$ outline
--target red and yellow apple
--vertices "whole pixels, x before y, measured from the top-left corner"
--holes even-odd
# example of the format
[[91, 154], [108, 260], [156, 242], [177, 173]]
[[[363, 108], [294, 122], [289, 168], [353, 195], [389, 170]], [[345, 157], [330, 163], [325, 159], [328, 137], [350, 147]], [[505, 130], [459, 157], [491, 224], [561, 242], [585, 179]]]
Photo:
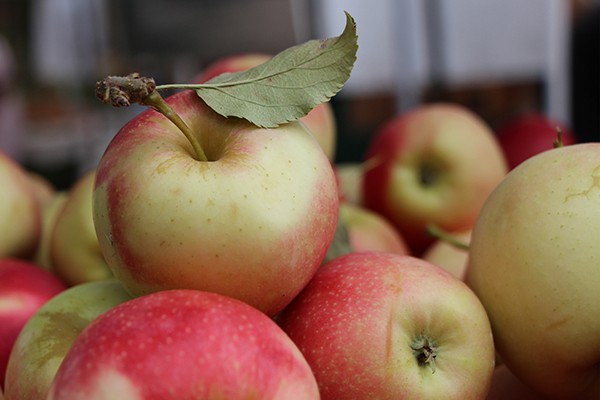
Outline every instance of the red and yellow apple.
[[177, 127], [162, 115], [152, 110], [145, 111], [124, 126], [108, 146], [98, 165], [93, 201], [94, 223], [101, 250], [112, 272], [134, 296], [167, 289], [196, 289], [219, 293], [242, 300], [272, 316], [285, 307], [308, 282], [321, 264], [334, 235], [338, 218], [339, 200], [333, 166], [313, 136], [297, 121], [272, 129], [259, 128], [242, 119], [222, 117], [209, 108], [193, 91], [183, 91], [165, 99], [187, 124], [205, 153], [207, 160], [202, 160], [188, 140]]
[[59, 367], [47, 400], [130, 399], [144, 400], [157, 399], [165, 400], [196, 399], [216, 400], [227, 399], [261, 399], [318, 400], [319, 396], [317, 385], [312, 371], [297, 347], [272, 319], [245, 303], [226, 296], [193, 290], [167, 290], [136, 298], [116, 306], [99, 316], [80, 333]]
[[[331, 103], [327, 102], [318, 105], [314, 108], [305, 116], [299, 119], [313, 134], [330, 160], [334, 161], [337, 139], [337, 124]], [[240, 53], [216, 60], [205, 68], [198, 76], [193, 79], [194, 82], [203, 83], [223, 73], [231, 73], [243, 71], [264, 63], [273, 56], [261, 53]]]
[[472, 227], [486, 198], [507, 173], [507, 164], [501, 149], [492, 131], [480, 117], [463, 106], [447, 103], [428, 103], [398, 115], [385, 122], [373, 137], [366, 153], [366, 158], [372, 165], [363, 175], [363, 205], [381, 214], [394, 224], [405, 239], [414, 255], [419, 256], [435, 239], [426, 232], [427, 225], [433, 224], [448, 232]]
[[490, 325], [485, 310], [473, 292], [462, 282], [436, 266], [415, 257], [375, 252], [354, 252], [334, 259], [323, 266], [307, 286], [279, 316], [278, 323], [299, 347], [314, 372], [323, 400], [420, 399], [483, 399], [488, 391], [495, 363], [495, 355]]
[[[421, 256], [421, 258], [438, 266], [449, 272], [459, 279], [464, 280], [468, 263], [468, 248], [459, 247], [444, 238], [439, 238], [427, 248]], [[468, 247], [470, 241], [471, 229], [463, 230], [449, 233], [453, 241], [463, 244]]]
[[482, 301], [491, 320], [497, 350], [502, 360], [516, 377], [528, 386], [549, 398], [566, 399], [594, 399], [600, 392], [600, 304], [598, 292], [600, 285], [600, 248], [597, 241], [600, 234], [600, 143], [586, 143], [552, 149], [531, 157], [512, 170], [487, 199], [472, 232], [466, 281]]

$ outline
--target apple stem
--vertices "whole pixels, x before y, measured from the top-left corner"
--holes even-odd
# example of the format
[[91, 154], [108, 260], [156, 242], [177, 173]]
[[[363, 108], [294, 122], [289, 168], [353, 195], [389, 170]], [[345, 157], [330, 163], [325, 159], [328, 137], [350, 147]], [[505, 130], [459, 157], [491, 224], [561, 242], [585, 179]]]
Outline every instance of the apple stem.
[[437, 356], [436, 351], [436, 347], [425, 337], [421, 337], [417, 339], [416, 344], [411, 345], [411, 349], [412, 349], [416, 357], [417, 361], [420, 366], [424, 366], [429, 365], [433, 375], [436, 371], [436, 367], [435, 360]]
[[561, 128], [557, 126], [556, 129], [557, 136], [555, 140], [554, 138], [553, 144], [553, 148], [558, 148], [563, 147], [564, 144], [562, 138], [562, 132]]
[[190, 128], [183, 120], [168, 104], [157, 91], [157, 86], [152, 78], [141, 77], [138, 73], [133, 73], [123, 77], [117, 76], [110, 76], [96, 83], [96, 95], [103, 103], [112, 105], [115, 107], [126, 107], [134, 103], [148, 106], [168, 118], [171, 122], [177, 126], [191, 144], [198, 161], [209, 161], [202, 147]]
[[459, 249], [465, 250], [469, 250], [469, 244], [461, 241], [453, 235], [443, 230], [439, 227], [433, 224], [429, 224], [425, 227], [428, 234], [449, 244]]

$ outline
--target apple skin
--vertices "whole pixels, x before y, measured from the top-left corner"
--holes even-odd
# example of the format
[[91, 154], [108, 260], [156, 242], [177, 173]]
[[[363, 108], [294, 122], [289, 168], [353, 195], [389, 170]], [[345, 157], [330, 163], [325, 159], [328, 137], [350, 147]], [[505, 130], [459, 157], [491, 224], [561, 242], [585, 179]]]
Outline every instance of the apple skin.
[[600, 303], [597, 296], [600, 283], [600, 248], [597, 243], [600, 232], [600, 143], [585, 143], [549, 150], [532, 157], [513, 169], [489, 197], [473, 229], [469, 254], [469, 263], [465, 280], [482, 301], [490, 317], [498, 352], [502, 360], [523, 383], [549, 398], [589, 399], [600, 392]]
[[205, 105], [193, 91], [184, 91], [165, 99], [197, 135], [211, 161], [204, 162], [193, 159], [191, 144], [170, 121], [152, 110], [146, 111], [124, 126], [109, 145], [98, 166], [93, 201], [94, 222], [101, 250], [111, 270], [134, 296], [166, 289], [196, 289], [219, 293], [242, 300], [272, 316], [284, 308], [312, 277], [324, 258], [335, 232], [339, 209], [337, 186], [332, 166], [315, 139], [300, 123], [294, 122], [272, 129], [261, 129], [241, 119], [221, 117]]
[[132, 298], [117, 280], [89, 282], [70, 287], [52, 298], [37, 310], [22, 329], [13, 347], [7, 366], [5, 386], [5, 400], [32, 400], [45, 399], [60, 364], [79, 334], [87, 325], [101, 314]]
[[[337, 138], [337, 126], [336, 119], [331, 103], [328, 102], [319, 104], [315, 107], [305, 116], [299, 119], [311, 132], [315, 137], [330, 160], [334, 161]], [[239, 53], [219, 59], [210, 64], [197, 76], [193, 80], [192, 82], [203, 83], [219, 75], [227, 72], [231, 73], [243, 71], [259, 65], [269, 60], [273, 55], [261, 53]]]
[[353, 251], [361, 252], [366, 251], [377, 251], [408, 255], [410, 252], [404, 240], [393, 225], [380, 215], [366, 208], [359, 205], [350, 203], [343, 200], [340, 204], [340, 209], [339, 218], [344, 222], [348, 237], [350, 246]]
[[[484, 309], [478, 299], [465, 284], [440, 268], [415, 257], [376, 252], [348, 253], [334, 259], [323, 266], [308, 285], [280, 315], [278, 322], [304, 354], [316, 377], [323, 400], [402, 399], [483, 399], [489, 387], [494, 367], [494, 349], [490, 325]], [[429, 364], [420, 365], [417, 354], [411, 349], [420, 338], [428, 338], [436, 346], [435, 373]]]
[[4, 388], [4, 378], [9, 356], [14, 343], [23, 327], [30, 318], [43, 304], [66, 288], [63, 282], [49, 272], [26, 260], [4, 258], [0, 260], [0, 387]]
[[139, 400], [198, 399], [319, 399], [316, 381], [306, 361], [296, 346], [272, 319], [247, 304], [229, 297], [207, 292], [185, 289], [163, 291], [136, 298], [113, 308], [100, 316], [83, 330], [64, 359], [50, 391], [49, 400], [100, 399], [126, 398]]
[[495, 367], [490, 389], [485, 400], [547, 400], [547, 397], [543, 396], [524, 384], [515, 377], [506, 365], [502, 364]]
[[563, 145], [571, 145], [576, 143], [576, 136], [565, 124], [555, 121], [541, 113], [527, 113], [513, 118], [507, 121], [496, 129], [497, 136], [508, 163], [509, 169], [512, 169], [527, 159], [541, 152], [552, 149], [554, 140], [557, 138], [557, 127], [561, 129]]
[[37, 248], [41, 233], [41, 210], [40, 203], [27, 171], [15, 160], [0, 150], [0, 186], [2, 190], [2, 200], [0, 204], [0, 249], [0, 258], [12, 257], [19, 258], [28, 258], [32, 256]]
[[450, 103], [428, 103], [391, 118], [378, 129], [370, 142], [365, 156], [371, 167], [366, 170], [363, 177], [363, 205], [381, 214], [394, 224], [405, 239], [413, 254], [418, 257], [435, 239], [426, 233], [426, 226], [431, 223], [449, 232], [473, 226], [481, 207], [489, 194], [507, 173], [506, 161], [494, 134], [481, 118], [463, 106]]
[[41, 234], [38, 246], [32, 260], [36, 264], [45, 269], [52, 272], [52, 266], [50, 256], [50, 244], [55, 221], [67, 199], [67, 192], [62, 190], [56, 192], [52, 199], [46, 201], [41, 210]]
[[362, 163], [355, 163], [349, 162], [347, 163], [334, 164], [334, 168], [338, 181], [341, 199], [353, 204], [362, 205], [362, 179], [364, 167]]
[[114, 277], [105, 260], [100, 248], [93, 221], [92, 202], [96, 172], [92, 170], [80, 176], [67, 193], [65, 201], [55, 218], [49, 240], [49, 247], [48, 251], [51, 264], [51, 270], [70, 286], [86, 282], [113, 279]]
[[[425, 260], [434, 264], [444, 269], [459, 279], [464, 280], [468, 263], [468, 257], [469, 253], [467, 249], [459, 248], [449, 243], [443, 239], [438, 239], [428, 247], [420, 257]], [[471, 229], [468, 229], [450, 233], [454, 238], [467, 245], [470, 243]]]

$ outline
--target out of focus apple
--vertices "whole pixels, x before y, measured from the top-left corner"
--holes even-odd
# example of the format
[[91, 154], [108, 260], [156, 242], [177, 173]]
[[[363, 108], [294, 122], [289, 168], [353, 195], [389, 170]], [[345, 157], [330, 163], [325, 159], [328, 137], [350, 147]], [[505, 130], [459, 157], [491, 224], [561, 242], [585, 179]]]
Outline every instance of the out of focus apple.
[[393, 117], [376, 132], [366, 152], [366, 159], [374, 165], [366, 170], [363, 176], [363, 205], [381, 214], [396, 226], [406, 241], [414, 255], [419, 256], [435, 239], [425, 231], [428, 225], [433, 224], [448, 232], [472, 227], [486, 198], [507, 173], [507, 164], [501, 149], [492, 131], [482, 119], [465, 107], [449, 103], [428, 103]]
[[89, 323], [103, 313], [132, 298], [116, 280], [83, 283], [69, 288], [53, 297], [36, 311], [21, 331], [13, 347], [8, 363], [4, 388], [6, 400], [32, 400], [45, 399], [59, 366], [78, 335]]
[[56, 216], [50, 236], [49, 249], [48, 249], [53, 272], [69, 285], [74, 285], [85, 282], [112, 279], [113, 275], [107, 264], [101, 251], [94, 226], [92, 210], [92, 198], [95, 180], [95, 169], [83, 175], [78, 179], [67, 193], [64, 203]]
[[496, 129], [496, 133], [501, 146], [508, 162], [509, 169], [512, 169], [527, 159], [539, 153], [553, 148], [554, 141], [557, 137], [557, 128], [562, 132], [562, 141], [563, 145], [570, 145], [576, 143], [576, 136], [564, 123], [558, 122], [548, 117], [540, 112], [523, 114], [509, 120]]
[[59, 367], [48, 400], [117, 399], [215, 399], [319, 399], [317, 384], [308, 364], [296, 346], [270, 317], [243, 302], [221, 295], [193, 290], [167, 290], [139, 297], [114, 307], [97, 318], [81, 332]]
[[532, 389], [516, 378], [513, 373], [509, 370], [505, 364], [501, 364], [495, 368], [490, 389], [485, 400], [547, 400], [548, 398], [543, 396]]
[[487, 199], [472, 232], [466, 281], [482, 301], [491, 320], [497, 350], [503, 362], [524, 384], [550, 398], [571, 399], [594, 399], [600, 392], [600, 303], [597, 298], [600, 285], [600, 247], [597, 240], [600, 235], [600, 143], [585, 143], [552, 149], [531, 157], [512, 170]]
[[350, 203], [355, 204], [362, 205], [362, 178], [364, 171], [363, 163], [340, 163], [334, 165], [334, 169], [337, 176], [341, 199]]
[[31, 257], [35, 251], [39, 241], [41, 228], [41, 210], [37, 195], [32, 185], [27, 171], [15, 160], [6, 154], [0, 151], [0, 187], [2, 191], [2, 200], [0, 204], [0, 247], [0, 258], [11, 257], [24, 258]]
[[340, 211], [339, 218], [345, 225], [351, 249], [358, 252], [371, 251], [379, 251], [405, 255], [409, 254], [409, 249], [402, 237], [393, 225], [380, 215], [366, 208], [359, 205], [350, 203], [343, 200], [340, 204]]
[[[337, 133], [337, 126], [335, 117], [331, 103], [320, 103], [305, 116], [299, 119], [313, 134], [330, 160], [333, 161], [335, 156]], [[261, 64], [270, 59], [271, 55], [260, 53], [241, 53], [221, 58], [215, 61], [204, 69], [198, 76], [193, 79], [194, 82], [203, 83], [221, 74], [237, 72], [246, 70]]]
[[471, 229], [448, 233], [449, 238], [440, 237], [425, 250], [421, 257], [425, 260], [439, 266], [459, 279], [464, 280], [468, 263], [468, 246], [470, 242]]
[[42, 207], [41, 234], [38, 246], [33, 259], [34, 263], [47, 270], [52, 271], [49, 247], [55, 222], [63, 206], [67, 199], [67, 191], [59, 191], [55, 193], [54, 197], [45, 203]]
[[0, 388], [4, 387], [4, 378], [9, 356], [14, 343], [23, 327], [30, 318], [43, 304], [66, 288], [60, 280], [49, 272], [28, 261], [16, 259], [6, 259], [0, 259]]
[[[259, 128], [242, 119], [222, 117], [209, 108], [194, 92], [187, 90], [164, 99], [188, 125], [196, 146], [170, 121], [153, 110], [147, 110], [125, 125], [108, 146], [98, 165], [93, 201], [94, 223], [101, 250], [111, 270], [132, 294], [139, 295], [167, 289], [197, 289], [223, 294], [242, 300], [272, 316], [285, 307], [309, 281], [321, 264], [334, 236], [339, 210], [339, 197], [332, 165], [313, 136], [297, 121], [271, 129]], [[202, 148], [205, 158], [199, 154], [197, 147]]]
[[323, 400], [400, 399], [484, 399], [490, 385], [495, 359], [491, 329], [485, 310], [473, 292], [462, 282], [436, 266], [417, 258], [387, 253], [355, 252], [334, 259], [323, 266], [307, 286], [279, 316], [279, 324], [298, 346], [306, 358], [316, 377]]
[[57, 192], [57, 191], [53, 184], [47, 178], [40, 174], [32, 171], [27, 171], [27, 176], [39, 202], [42, 207], [46, 206], [50, 202], [52, 201]]

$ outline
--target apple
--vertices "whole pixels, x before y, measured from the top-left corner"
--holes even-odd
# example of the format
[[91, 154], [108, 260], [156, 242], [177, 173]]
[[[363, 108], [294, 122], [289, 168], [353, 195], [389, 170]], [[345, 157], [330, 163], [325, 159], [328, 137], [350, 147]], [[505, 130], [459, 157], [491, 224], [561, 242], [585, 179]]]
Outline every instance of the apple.
[[336, 258], [324, 265], [307, 286], [279, 316], [278, 322], [303, 353], [315, 375], [323, 400], [396, 399], [483, 399], [488, 390], [494, 368], [495, 356], [491, 329], [485, 310], [475, 295], [466, 284], [435, 265], [411, 256], [374, 252], [354, 252]]
[[40, 174], [35, 172], [30, 171], [26, 171], [27, 176], [29, 179], [30, 183], [37, 198], [42, 207], [43, 207], [53, 200], [54, 196], [56, 195], [57, 191], [53, 184], [47, 178]]
[[445, 238], [439, 238], [426, 249], [422, 255], [421, 258], [438, 266], [449, 272], [459, 279], [464, 280], [468, 263], [468, 254], [469, 256], [468, 246], [470, 242], [472, 228], [448, 233], [454, 241], [464, 244], [467, 247], [458, 246]]
[[6, 369], [5, 392], [6, 400], [32, 400], [45, 399], [59, 366], [80, 332], [97, 317], [115, 306], [132, 298], [116, 280], [88, 282], [71, 287], [56, 295], [38, 309], [23, 328], [14, 344]]
[[48, 200], [45, 204], [42, 205], [41, 216], [41, 234], [38, 246], [32, 260], [37, 265], [47, 270], [52, 271], [52, 267], [50, 257], [50, 243], [55, 222], [59, 213], [67, 199], [67, 191], [63, 190], [56, 192], [52, 199]]
[[41, 211], [37, 196], [29, 179], [28, 172], [14, 159], [0, 150], [0, 186], [2, 190], [2, 200], [0, 204], [0, 248], [0, 258], [10, 257], [25, 258], [32, 256], [38, 244], [41, 227]]
[[[333, 161], [335, 156], [337, 133], [337, 129], [336, 118], [331, 105], [328, 101], [318, 105], [314, 108], [305, 116], [299, 119], [313, 134], [330, 160]], [[243, 71], [264, 63], [272, 57], [271, 55], [262, 53], [240, 53], [221, 58], [208, 65], [200, 74], [193, 79], [194, 82], [203, 83], [223, 73], [230, 73]]]
[[341, 199], [350, 203], [355, 204], [362, 205], [362, 178], [364, 171], [363, 164], [356, 162], [348, 162], [346, 163], [339, 163], [334, 165], [334, 169], [337, 176]]
[[366, 208], [359, 205], [350, 203], [343, 200], [340, 204], [339, 217], [345, 225], [351, 249], [358, 252], [369, 251], [379, 251], [400, 254], [409, 254], [409, 250], [403, 238], [392, 224], [380, 215]]
[[77, 399], [190, 399], [319, 399], [317, 384], [308, 364], [296, 346], [271, 318], [245, 303], [229, 297], [213, 293], [186, 289], [163, 291], [139, 297], [119, 305], [104, 313], [87, 326], [76, 339], [57, 372], [48, 399], [72, 400]]
[[557, 138], [557, 128], [562, 132], [562, 139], [563, 145], [571, 145], [576, 143], [576, 136], [564, 123], [556, 121], [538, 112], [530, 112], [512, 118], [500, 125], [496, 130], [497, 137], [502, 148], [508, 163], [509, 169], [512, 169], [525, 160], [541, 152], [552, 149], [554, 140]]
[[433, 224], [448, 232], [467, 228], [473, 225], [483, 203], [489, 194], [507, 173], [507, 164], [501, 149], [492, 131], [481, 118], [463, 106], [450, 103], [428, 103], [393, 117], [387, 121], [375, 132], [366, 152], [366, 159], [373, 165], [365, 171], [363, 178], [363, 202], [365, 206], [383, 215], [399, 230], [414, 255], [419, 256], [435, 239], [426, 232], [427, 225]]
[[0, 260], [0, 388], [4, 388], [4, 378], [9, 356], [14, 343], [22, 328], [39, 307], [66, 288], [63, 282], [49, 272], [26, 260], [4, 258]]
[[147, 110], [126, 124], [109, 144], [98, 165], [93, 200], [93, 218], [100, 247], [109, 267], [130, 293], [136, 296], [166, 289], [198, 289], [227, 295], [246, 302], [273, 317], [307, 284], [321, 264], [335, 233], [339, 208], [337, 185], [332, 165], [313, 136], [297, 121], [272, 129], [258, 128], [242, 119], [222, 117], [209, 108], [193, 91], [186, 90], [165, 99], [190, 127], [191, 133], [206, 155], [208, 161], [203, 161], [191, 143], [173, 123], [153, 110]]
[[533, 390], [515, 377], [505, 364], [501, 364], [495, 368], [490, 389], [486, 398], [486, 400], [504, 400], [508, 399], [513, 400], [547, 400], [547, 397], [541, 395]]
[[598, 295], [600, 284], [600, 247], [597, 243], [600, 228], [600, 143], [585, 143], [549, 150], [531, 157], [512, 170], [488, 198], [472, 231], [467, 272], [465, 280], [480, 298], [490, 317], [498, 353], [503, 361], [520, 381], [549, 398], [590, 399], [600, 394], [600, 303]]
[[81, 283], [92, 281], [112, 279], [113, 275], [106, 262], [100, 248], [94, 225], [92, 210], [92, 198], [95, 180], [95, 170], [91, 170], [79, 177], [67, 193], [64, 203], [55, 218], [49, 240], [49, 247], [48, 251], [53, 272], [69, 285], [75, 285]]

